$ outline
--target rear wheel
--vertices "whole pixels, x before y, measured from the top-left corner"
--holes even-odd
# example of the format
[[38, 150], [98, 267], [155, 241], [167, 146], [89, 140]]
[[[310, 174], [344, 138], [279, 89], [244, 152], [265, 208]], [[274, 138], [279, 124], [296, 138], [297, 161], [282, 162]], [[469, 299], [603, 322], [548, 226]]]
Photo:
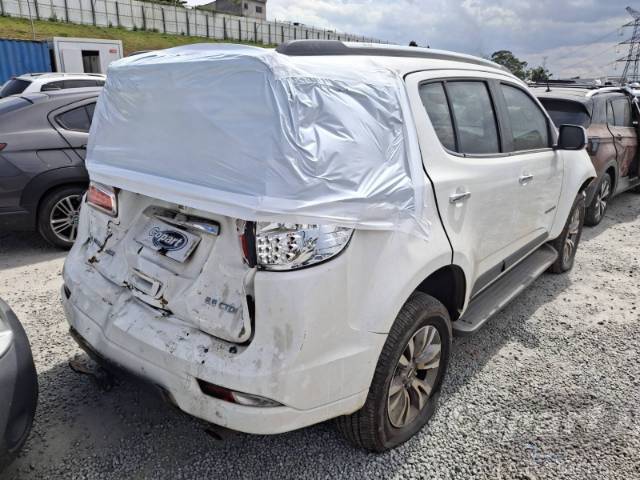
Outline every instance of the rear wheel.
[[447, 367], [451, 343], [450, 319], [447, 309], [436, 299], [421, 292], [416, 292], [409, 298], [396, 318], [380, 356], [365, 405], [356, 413], [336, 419], [338, 428], [351, 443], [358, 447], [379, 452], [393, 448], [409, 439], [424, 426], [434, 413], [442, 381]]
[[79, 186], [67, 186], [55, 190], [49, 193], [41, 202], [38, 214], [38, 230], [42, 237], [50, 243], [55, 246], [67, 249], [71, 247], [76, 239], [80, 208], [83, 196], [86, 188]]
[[551, 266], [549, 270], [554, 273], [562, 273], [570, 270], [573, 266], [577, 249], [580, 241], [585, 215], [585, 197], [584, 193], [580, 193], [574, 202], [565, 226], [560, 236], [550, 244], [558, 251], [558, 258]]
[[613, 192], [611, 175], [609, 173], [605, 173], [601, 179], [599, 184], [596, 189], [593, 200], [586, 210], [585, 219], [585, 224], [589, 226], [594, 226], [600, 223], [605, 214]]

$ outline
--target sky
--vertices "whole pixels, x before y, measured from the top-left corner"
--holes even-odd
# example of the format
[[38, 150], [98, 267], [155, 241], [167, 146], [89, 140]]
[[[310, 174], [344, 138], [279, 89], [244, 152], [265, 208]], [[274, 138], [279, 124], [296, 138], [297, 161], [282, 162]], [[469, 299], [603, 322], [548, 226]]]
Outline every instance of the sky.
[[[555, 78], [567, 78], [573, 76], [589, 77], [619, 74], [624, 66], [613, 61], [626, 55], [629, 47], [616, 44], [631, 37], [633, 28], [620, 28], [633, 19], [624, 9], [632, 0], [371, 0], [267, 0], [267, 19], [287, 20], [343, 32], [369, 36], [399, 44], [407, 44], [412, 40], [423, 46], [485, 56], [502, 49], [511, 50], [519, 59], [527, 61], [531, 67], [545, 63]], [[188, 0], [191, 5], [206, 3], [210, 0]], [[639, 1], [631, 7], [640, 9]]]

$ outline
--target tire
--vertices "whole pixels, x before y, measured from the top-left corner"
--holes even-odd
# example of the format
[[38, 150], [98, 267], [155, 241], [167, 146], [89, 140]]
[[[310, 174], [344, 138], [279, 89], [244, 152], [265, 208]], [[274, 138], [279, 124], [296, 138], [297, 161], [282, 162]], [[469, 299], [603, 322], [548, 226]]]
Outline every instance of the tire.
[[[359, 411], [336, 419], [338, 429], [353, 446], [376, 452], [382, 452], [393, 448], [408, 440], [426, 424], [435, 411], [443, 378], [446, 372], [451, 346], [451, 325], [448, 311], [441, 302], [423, 292], [414, 292], [400, 311], [390, 331], [379, 358], [365, 404]], [[414, 345], [419, 345], [421, 337], [430, 350], [423, 350], [431, 356], [436, 350], [436, 341], [439, 336], [440, 355], [437, 367], [424, 369], [417, 367], [402, 367], [399, 362], [407, 360], [408, 342], [416, 335]], [[402, 422], [402, 403], [408, 400], [418, 402], [420, 397], [414, 388], [406, 385], [417, 381], [416, 385], [428, 385], [432, 387], [429, 395], [423, 395], [422, 409], [414, 408], [406, 411], [412, 414], [412, 418], [406, 418], [407, 423], [394, 426], [392, 417], [398, 422]], [[389, 396], [392, 380], [396, 391], [395, 395]], [[426, 365], [433, 366], [434, 360], [426, 360]], [[429, 335], [432, 335], [433, 343], [428, 342]]]
[[49, 243], [59, 248], [70, 249], [77, 234], [77, 226], [79, 210], [86, 187], [75, 185], [63, 187], [56, 189], [49, 193], [41, 200], [38, 212], [38, 221], [37, 225], [40, 235]]
[[[549, 271], [553, 273], [563, 273], [570, 270], [574, 264], [575, 256], [581, 237], [585, 215], [585, 195], [583, 191], [576, 197], [563, 230], [560, 236], [550, 243], [558, 252], [558, 257], [554, 263], [550, 266]], [[565, 250], [570, 248], [569, 253]]]
[[605, 172], [597, 186], [591, 203], [586, 210], [585, 219], [584, 223], [589, 226], [595, 226], [599, 224], [604, 217], [609, 203], [613, 194], [613, 180], [610, 174]]

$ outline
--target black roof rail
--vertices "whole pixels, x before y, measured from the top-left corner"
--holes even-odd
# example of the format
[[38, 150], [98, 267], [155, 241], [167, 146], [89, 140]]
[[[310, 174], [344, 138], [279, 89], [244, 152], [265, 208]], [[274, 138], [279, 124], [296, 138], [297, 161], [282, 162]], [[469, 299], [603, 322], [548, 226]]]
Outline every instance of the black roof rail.
[[361, 46], [355, 43], [348, 45], [341, 41], [335, 40], [292, 40], [279, 45], [276, 49], [278, 53], [290, 56], [340, 56], [345, 55], [417, 58], [463, 62], [508, 71], [506, 68], [492, 61], [468, 55], [445, 51], [416, 47], [402, 47], [394, 46], [380, 47], [369, 44]]

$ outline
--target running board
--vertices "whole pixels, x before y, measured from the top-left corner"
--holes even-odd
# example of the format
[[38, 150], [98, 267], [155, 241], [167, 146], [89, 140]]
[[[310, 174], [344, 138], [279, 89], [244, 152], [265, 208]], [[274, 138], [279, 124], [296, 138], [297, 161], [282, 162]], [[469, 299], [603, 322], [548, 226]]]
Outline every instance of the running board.
[[471, 301], [463, 316], [452, 324], [454, 333], [459, 336], [470, 335], [482, 327], [491, 317], [502, 309], [554, 263], [558, 256], [558, 252], [550, 245], [544, 244], [515, 266]]

